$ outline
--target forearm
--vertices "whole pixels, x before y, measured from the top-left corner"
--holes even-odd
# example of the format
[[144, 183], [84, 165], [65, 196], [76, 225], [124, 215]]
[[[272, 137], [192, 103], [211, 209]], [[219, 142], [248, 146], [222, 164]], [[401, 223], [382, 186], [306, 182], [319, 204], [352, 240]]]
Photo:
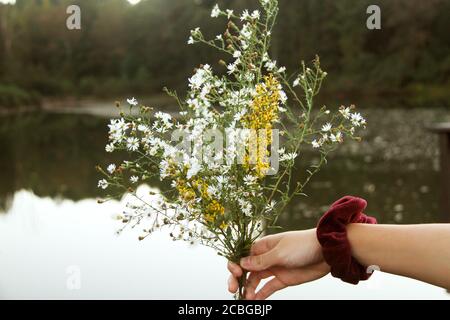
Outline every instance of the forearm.
[[379, 266], [382, 271], [394, 274], [405, 276], [423, 281], [446, 288], [450, 288], [450, 224], [395, 225], [349, 224], [347, 228], [348, 239], [352, 248], [352, 254], [362, 265], [369, 266], [374, 265]]

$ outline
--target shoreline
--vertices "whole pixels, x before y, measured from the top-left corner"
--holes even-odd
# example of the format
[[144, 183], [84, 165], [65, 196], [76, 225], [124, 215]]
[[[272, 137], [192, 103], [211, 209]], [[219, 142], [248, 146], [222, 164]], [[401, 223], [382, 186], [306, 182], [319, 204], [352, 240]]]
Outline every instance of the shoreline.
[[[0, 108], [0, 116], [6, 116], [34, 112], [62, 113], [71, 114], [81, 114], [92, 115], [102, 117], [113, 117], [118, 115], [116, 104], [117, 101], [121, 102], [122, 106], [126, 105], [126, 98], [100, 98], [90, 97], [81, 99], [72, 97], [66, 97], [68, 98], [50, 99], [45, 99], [38, 105], [34, 105], [5, 108]], [[143, 97], [139, 99], [144, 105], [153, 106], [157, 106], [160, 108], [166, 108], [171, 111], [176, 109], [176, 107], [173, 99], [165, 95], [154, 95], [152, 96]]]
[[[11, 107], [0, 106], [0, 116], [5, 116], [33, 112], [65, 113], [70, 114], [84, 114], [105, 117], [113, 117], [118, 115], [116, 105], [116, 101], [120, 101], [122, 106], [127, 106], [126, 99], [132, 97], [132, 95], [120, 95], [111, 98], [97, 97], [93, 96], [80, 98], [73, 96], [68, 96], [60, 98], [45, 98], [35, 105], [26, 105]], [[450, 108], [449, 102], [444, 102], [439, 95], [433, 99], [420, 99], [419, 97], [409, 100], [407, 92], [397, 93], [393, 92], [381, 94], [354, 92], [337, 91], [339, 92], [325, 92], [318, 104], [327, 105], [331, 107], [354, 104], [359, 108], [368, 109], [374, 108], [381, 109], [401, 108], [406, 109], [437, 108]], [[164, 93], [144, 96], [135, 96], [139, 102], [146, 106], [153, 107], [157, 110], [163, 109], [169, 113], [173, 113], [179, 110], [176, 101], [171, 97]]]

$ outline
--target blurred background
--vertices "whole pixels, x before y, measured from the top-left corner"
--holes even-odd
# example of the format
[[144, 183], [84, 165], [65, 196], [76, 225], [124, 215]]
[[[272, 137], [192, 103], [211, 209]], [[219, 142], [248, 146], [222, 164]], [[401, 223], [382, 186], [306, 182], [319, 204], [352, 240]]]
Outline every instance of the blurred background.
[[[109, 219], [121, 210], [118, 206], [100, 208], [94, 200], [103, 194], [97, 187], [99, 176], [94, 167], [119, 160], [105, 152], [108, 118], [118, 115], [113, 103], [134, 96], [141, 102], [168, 111], [174, 110], [174, 104], [162, 91], [163, 87], [175, 88], [181, 95], [185, 91], [188, 77], [200, 63], [209, 63], [220, 72], [217, 62], [222, 57], [206, 46], [187, 46], [189, 31], [199, 25], [209, 39], [224, 31], [226, 20], [209, 18], [215, 1], [205, 0], [71, 0], [0, 0], [0, 225], [1, 255], [14, 277], [0, 275], [0, 297], [42, 297], [42, 290], [31, 291], [26, 282], [17, 283], [12, 280], [27, 277], [28, 272], [17, 273], [18, 263], [27, 257], [15, 252], [20, 248], [28, 252], [31, 248], [24, 243], [36, 241], [41, 245], [35, 249], [51, 260], [58, 251], [53, 244], [61, 240], [72, 248], [75, 238], [82, 238], [87, 229], [82, 228], [43, 239], [44, 230], [66, 230], [68, 221], [83, 225], [97, 214]], [[329, 73], [318, 101], [333, 109], [353, 102], [369, 123], [361, 143], [348, 143], [331, 156], [328, 163], [307, 188], [308, 198], [296, 199], [283, 217], [281, 224], [285, 230], [311, 227], [333, 201], [346, 194], [360, 195], [368, 200], [367, 213], [374, 215], [383, 223], [421, 223], [442, 221], [443, 212], [439, 205], [441, 182], [438, 137], [425, 128], [435, 122], [450, 121], [450, 0], [444, 0], [294, 0], [280, 0], [280, 14], [271, 51], [272, 57], [293, 72], [302, 60], [310, 61], [319, 53], [323, 68]], [[366, 8], [373, 3], [381, 7], [381, 30], [368, 30]], [[67, 30], [67, 6], [77, 4], [81, 9], [81, 30]], [[232, 8], [239, 12], [244, 8], [256, 8], [257, 0], [217, 1], [222, 8]], [[307, 152], [300, 157], [298, 176], [310, 162], [317, 161], [316, 156]], [[104, 233], [114, 233], [114, 227], [106, 223], [96, 225]], [[34, 262], [45, 269], [41, 254]], [[91, 247], [86, 240], [79, 240], [81, 248]], [[59, 292], [46, 297], [67, 297]], [[98, 251], [112, 244], [105, 241]], [[7, 259], [9, 253], [16, 258]]]

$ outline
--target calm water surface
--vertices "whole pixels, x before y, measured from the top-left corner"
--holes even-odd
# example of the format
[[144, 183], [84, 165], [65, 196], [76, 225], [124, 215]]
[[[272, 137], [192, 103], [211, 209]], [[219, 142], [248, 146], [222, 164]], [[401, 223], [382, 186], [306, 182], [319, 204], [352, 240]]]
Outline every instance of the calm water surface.
[[[167, 235], [159, 233], [144, 242], [137, 242], [137, 232], [129, 232], [117, 237], [114, 232], [120, 224], [113, 217], [122, 210], [120, 203], [112, 202], [98, 206], [95, 199], [102, 194], [96, 187], [98, 176], [94, 168], [96, 164], [105, 164], [119, 160], [104, 152], [107, 131], [105, 118], [78, 114], [33, 113], [0, 117], [0, 259], [0, 298], [150, 298], [230, 298], [225, 290], [227, 277], [224, 260], [209, 249], [170, 241]], [[437, 161], [437, 138], [424, 129], [425, 124], [450, 118], [447, 110], [405, 109], [375, 110], [362, 110], [368, 120], [369, 126], [362, 143], [349, 143], [331, 156], [328, 164], [315, 178], [306, 191], [309, 197], [297, 199], [282, 217], [281, 224], [285, 230], [312, 227], [330, 203], [343, 195], [354, 194], [365, 198], [370, 202], [366, 212], [375, 216], [383, 223], [419, 223], [439, 221], [438, 195], [439, 187], [439, 167]], [[450, 298], [444, 290], [405, 278], [378, 273], [369, 281], [356, 287], [342, 283], [330, 277], [299, 287], [291, 288], [273, 296], [280, 299], [347, 298]], [[307, 153], [300, 155], [297, 177], [301, 178], [304, 166], [316, 162], [315, 155]]]

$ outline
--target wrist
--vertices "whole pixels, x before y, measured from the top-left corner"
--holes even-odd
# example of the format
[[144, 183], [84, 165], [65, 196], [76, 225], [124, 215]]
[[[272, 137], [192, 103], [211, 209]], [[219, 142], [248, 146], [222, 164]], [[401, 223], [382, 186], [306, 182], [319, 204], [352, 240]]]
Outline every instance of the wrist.
[[[322, 252], [324, 259], [331, 268], [331, 274], [335, 277], [339, 278], [345, 282], [356, 284], [361, 280], [365, 280], [369, 278], [371, 274], [367, 274], [366, 269], [353, 255], [351, 245], [351, 241], [348, 237], [347, 227], [351, 230], [354, 227], [348, 225], [355, 223], [361, 223], [372, 224], [377, 223], [375, 219], [366, 215], [362, 212], [366, 207], [367, 204], [365, 200], [360, 198], [348, 196], [335, 202], [319, 221], [317, 229], [317, 238], [322, 248]], [[352, 232], [353, 236], [356, 232]]]
[[325, 262], [325, 260], [323, 254], [322, 247], [319, 241], [317, 234], [317, 228], [316, 228], [308, 230], [310, 231], [310, 236], [313, 249], [313, 259], [314, 263], [320, 263]]

